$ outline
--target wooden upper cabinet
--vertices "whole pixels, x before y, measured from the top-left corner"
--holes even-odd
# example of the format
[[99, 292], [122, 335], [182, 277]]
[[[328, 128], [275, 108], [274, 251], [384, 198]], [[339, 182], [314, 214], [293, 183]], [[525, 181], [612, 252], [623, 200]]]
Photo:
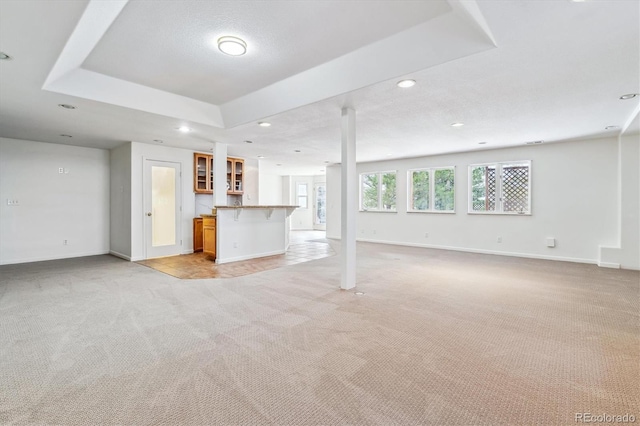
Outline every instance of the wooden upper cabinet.
[[213, 156], [210, 154], [198, 153], [194, 153], [194, 192], [198, 193], [213, 194]]
[[235, 194], [243, 194], [244, 188], [244, 159], [229, 157], [227, 159], [227, 193], [232, 195]]

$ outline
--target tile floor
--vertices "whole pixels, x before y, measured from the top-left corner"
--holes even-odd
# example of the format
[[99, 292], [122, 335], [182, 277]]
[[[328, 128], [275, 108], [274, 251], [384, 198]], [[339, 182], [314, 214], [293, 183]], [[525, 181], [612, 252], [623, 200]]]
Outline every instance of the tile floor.
[[335, 255], [335, 252], [325, 238], [325, 233], [320, 231], [292, 231], [290, 237], [290, 246], [285, 254], [229, 263], [220, 265], [216, 265], [213, 260], [201, 252], [192, 254], [175, 256], [144, 260], [137, 263], [181, 279], [228, 278], [242, 276], [327, 257]]

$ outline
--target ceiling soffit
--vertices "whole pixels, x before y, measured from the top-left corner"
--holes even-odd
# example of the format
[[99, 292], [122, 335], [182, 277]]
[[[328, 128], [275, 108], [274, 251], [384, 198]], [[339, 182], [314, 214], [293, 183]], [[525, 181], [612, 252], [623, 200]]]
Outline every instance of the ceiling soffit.
[[440, 8], [431, 19], [365, 45], [345, 54], [218, 105], [125, 80], [83, 68], [83, 64], [124, 10], [129, 0], [115, 0], [107, 2], [91, 0], [44, 84], [43, 89], [47, 90], [220, 128], [228, 128], [257, 120], [414, 72], [496, 47], [491, 33], [474, 1], [448, 0], [446, 9]]

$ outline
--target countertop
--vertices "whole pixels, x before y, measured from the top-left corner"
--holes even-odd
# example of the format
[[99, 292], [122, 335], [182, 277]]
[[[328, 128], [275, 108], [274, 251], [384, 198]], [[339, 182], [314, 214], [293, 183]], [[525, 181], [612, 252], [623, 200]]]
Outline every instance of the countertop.
[[297, 208], [300, 206], [292, 205], [241, 205], [237, 206], [215, 206], [216, 209], [262, 209], [283, 208]]

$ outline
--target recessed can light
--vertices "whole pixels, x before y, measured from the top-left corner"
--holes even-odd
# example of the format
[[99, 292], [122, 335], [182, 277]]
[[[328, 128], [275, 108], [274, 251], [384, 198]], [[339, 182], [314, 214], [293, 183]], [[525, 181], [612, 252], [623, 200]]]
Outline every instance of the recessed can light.
[[264, 156], [260, 155], [258, 155], [257, 158], [261, 159], [266, 158]]
[[485, 141], [480, 141], [482, 142], [478, 142], [478, 144], [483, 145], [488, 143]]
[[537, 144], [541, 144], [545, 141], [539, 140], [537, 141], [533, 141], [525, 142], [525, 144], [530, 145]]
[[300, 150], [295, 150], [296, 153], [300, 153], [302, 151]]
[[76, 107], [72, 105], [66, 104], [58, 104], [59, 107], [67, 109], [76, 109]]
[[61, 137], [72, 138], [72, 135], [64, 134], [60, 134]]
[[283, 165], [279, 163], [277, 164], [275, 165], [277, 166], [281, 166]]
[[159, 143], [163, 143], [163, 140], [158, 139], [154, 139], [156, 140], [153, 140], [153, 142]]
[[609, 125], [611, 126], [607, 126], [606, 125], [605, 130], [612, 130], [617, 129], [620, 127], [615, 125]]
[[190, 132], [192, 130], [189, 127], [185, 126], [181, 126], [176, 129], [181, 132], [186, 133]]
[[464, 126], [464, 123], [458, 122], [456, 122], [451, 124], [452, 127], [460, 127]]
[[634, 94], [627, 94], [620, 96], [619, 100], [626, 100], [635, 98], [640, 95], [636, 93], [632, 93]]
[[258, 125], [262, 127], [267, 127], [271, 126], [271, 123], [267, 122], [258, 122]]
[[11, 60], [12, 58], [11, 56], [3, 52], [0, 52], [0, 60]]
[[406, 79], [398, 82], [397, 81], [397, 86], [401, 88], [408, 88], [414, 86], [416, 83], [416, 81], [411, 79]]
[[248, 144], [252, 144], [253, 142], [250, 140], [245, 140], [244, 142]]
[[223, 36], [218, 39], [217, 43], [219, 50], [228, 55], [233, 56], [240, 56], [245, 54], [247, 50], [247, 45], [245, 41], [237, 37], [229, 36]]

